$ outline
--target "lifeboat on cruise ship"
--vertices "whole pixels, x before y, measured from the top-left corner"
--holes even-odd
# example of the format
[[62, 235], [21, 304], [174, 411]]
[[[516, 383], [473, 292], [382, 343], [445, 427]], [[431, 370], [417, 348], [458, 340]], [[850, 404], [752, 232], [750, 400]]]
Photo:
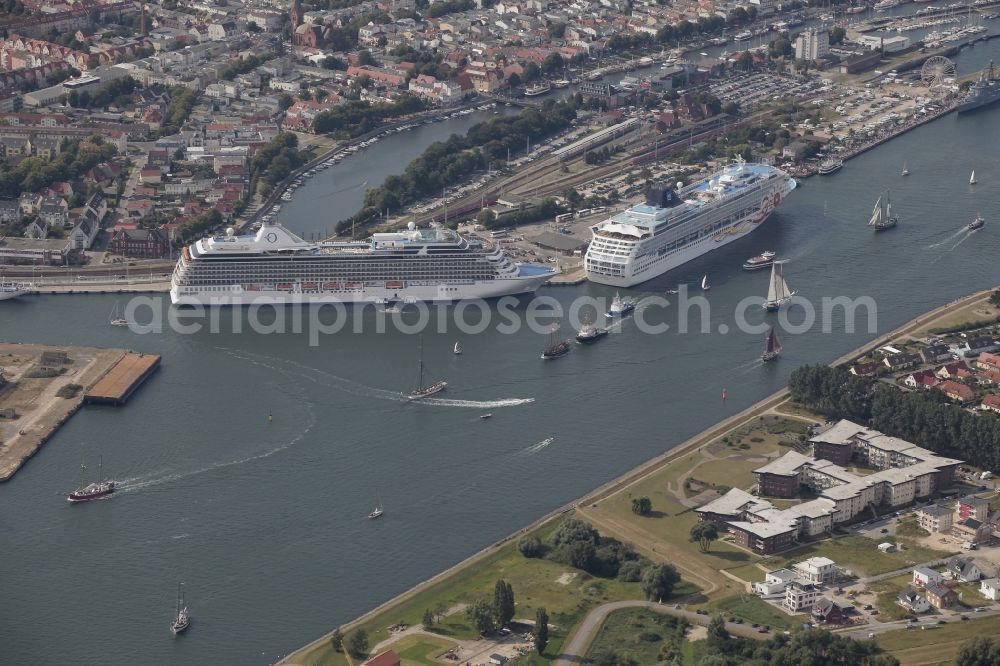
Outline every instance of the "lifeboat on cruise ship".
[[260, 291], [260, 285], [256, 284], [246, 284], [242, 286], [245, 291]]
[[302, 289], [305, 290], [316, 290], [318, 287], [316, 282], [303, 282], [302, 285]]
[[362, 288], [362, 283], [360, 282], [348, 282], [345, 286], [346, 289], [358, 289]]
[[336, 290], [338, 287], [338, 283], [334, 282], [325, 282], [323, 285], [323, 289], [328, 290]]
[[388, 281], [384, 284], [387, 289], [400, 289], [404, 287], [404, 283], [401, 281]]
[[292, 283], [278, 283], [275, 288], [280, 291], [292, 291], [293, 287]]

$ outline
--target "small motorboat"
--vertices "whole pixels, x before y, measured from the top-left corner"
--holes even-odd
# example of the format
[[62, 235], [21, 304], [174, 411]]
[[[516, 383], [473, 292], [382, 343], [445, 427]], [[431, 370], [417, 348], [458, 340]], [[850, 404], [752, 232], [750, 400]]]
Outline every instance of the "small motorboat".
[[482, 420], [485, 420], [490, 418], [494, 415], [491, 413], [484, 413], [486, 414], [481, 414], [479, 418]]
[[985, 225], [985, 218], [980, 214], [978, 214], [973, 222], [969, 223], [968, 230], [973, 231], [980, 229]]
[[772, 251], [765, 251], [758, 255], [757, 255], [746, 260], [743, 264], [743, 269], [749, 271], [753, 271], [762, 269], [771, 266], [775, 260], [776, 253]]

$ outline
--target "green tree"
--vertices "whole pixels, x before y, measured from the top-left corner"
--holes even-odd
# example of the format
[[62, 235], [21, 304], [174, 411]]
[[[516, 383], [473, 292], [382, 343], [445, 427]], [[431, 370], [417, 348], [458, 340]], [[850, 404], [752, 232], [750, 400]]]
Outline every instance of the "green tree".
[[977, 636], [962, 644], [954, 662], [955, 666], [995, 666], [1000, 663], [1000, 641], [988, 636]]
[[334, 651], [339, 653], [343, 649], [344, 635], [339, 627], [334, 630], [334, 631], [331, 637], [331, 646]]
[[364, 629], [359, 629], [353, 633], [348, 641], [348, 649], [352, 656], [359, 658], [367, 656], [369, 648], [369, 641], [367, 633]]
[[842, 43], [846, 35], [846, 30], [842, 27], [836, 26], [831, 29], [829, 36], [829, 44], [834, 45]]
[[495, 583], [493, 606], [497, 624], [500, 628], [508, 626], [514, 615], [515, 611], [515, 604], [514, 595], [511, 584], [501, 579]]
[[433, 611], [429, 608], [424, 611], [422, 619], [422, 624], [425, 629], [430, 629], [435, 623], [435, 615]]
[[652, 504], [649, 497], [640, 497], [632, 499], [631, 509], [634, 514], [642, 516], [648, 516], [652, 511]]
[[1000, 290], [996, 290], [990, 294], [989, 300], [990, 304], [996, 307], [1000, 307]]
[[724, 618], [720, 613], [712, 617], [707, 628], [707, 638], [710, 645], [716, 646], [720, 646], [728, 640], [730, 636], [726, 628]]
[[[537, 537], [529, 536], [519, 540], [517, 546], [519, 551], [524, 557], [531, 558], [540, 557], [544, 552], [544, 546]], [[490, 220], [492, 223], [492, 213]]]
[[534, 636], [534, 646], [538, 654], [542, 654], [548, 642], [548, 626], [549, 618], [545, 607], [539, 607], [536, 612]]
[[552, 52], [546, 57], [541, 66], [542, 71], [548, 76], [554, 75], [561, 71], [565, 65], [565, 64], [560, 54], [556, 52]]
[[698, 543], [702, 552], [707, 553], [710, 548], [711, 542], [718, 538], [718, 531], [714, 524], [710, 522], [698, 522], [691, 528], [689, 537], [690, 541]]
[[521, 80], [526, 84], [534, 83], [541, 75], [541, 69], [535, 62], [528, 62], [523, 68], [521, 76]]
[[680, 576], [675, 568], [668, 564], [650, 565], [646, 570], [641, 583], [641, 588], [648, 599], [658, 601], [671, 597], [674, 586], [680, 581]]
[[494, 629], [494, 614], [492, 605], [485, 599], [480, 598], [467, 606], [465, 612], [466, 616], [480, 634], [486, 634], [490, 632]]

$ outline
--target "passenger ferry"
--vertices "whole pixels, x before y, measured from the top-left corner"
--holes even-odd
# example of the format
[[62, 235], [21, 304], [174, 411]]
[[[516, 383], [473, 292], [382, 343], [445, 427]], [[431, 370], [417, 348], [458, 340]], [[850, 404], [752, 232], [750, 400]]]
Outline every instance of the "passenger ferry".
[[531, 293], [557, 273], [547, 266], [513, 263], [497, 245], [488, 246], [444, 228], [418, 229], [411, 223], [407, 230], [373, 234], [368, 240], [306, 242], [278, 223], [264, 223], [254, 235], [237, 235], [231, 228], [223, 235], [202, 239], [184, 248], [173, 272], [170, 293], [175, 305], [228, 305], [344, 302], [349, 303], [383, 303], [389, 301], [452, 301]]
[[645, 202], [632, 207], [592, 227], [592, 239], [585, 258], [586, 276], [593, 282], [621, 287], [639, 284], [746, 235], [758, 227], [796, 186], [794, 179], [779, 169], [767, 165], [746, 163], [740, 160], [705, 180], [685, 187], [652, 187]]

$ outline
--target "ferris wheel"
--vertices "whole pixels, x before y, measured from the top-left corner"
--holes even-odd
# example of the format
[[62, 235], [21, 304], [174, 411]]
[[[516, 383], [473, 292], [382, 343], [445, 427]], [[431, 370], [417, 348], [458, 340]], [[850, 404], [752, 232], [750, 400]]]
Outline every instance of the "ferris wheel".
[[942, 56], [934, 56], [927, 59], [923, 65], [920, 74], [922, 82], [929, 87], [936, 87], [944, 85], [953, 81], [955, 77], [956, 71], [954, 62], [947, 58]]

